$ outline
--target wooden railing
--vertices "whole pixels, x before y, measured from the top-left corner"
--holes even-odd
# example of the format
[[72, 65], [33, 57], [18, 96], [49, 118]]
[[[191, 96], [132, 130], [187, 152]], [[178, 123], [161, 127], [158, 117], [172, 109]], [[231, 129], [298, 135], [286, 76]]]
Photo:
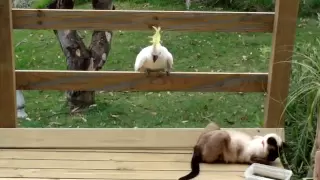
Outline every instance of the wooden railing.
[[[11, 128], [16, 127], [16, 109], [15, 90], [94, 90], [117, 91], [176, 91], [221, 92], [267, 92], [265, 110], [265, 120], [264, 127], [268, 128], [283, 127], [284, 123], [283, 113], [288, 91], [291, 67], [290, 62], [294, 45], [299, 0], [276, 0], [275, 13], [241, 12], [206, 12], [184, 11], [145, 11], [109, 10], [61, 10], [11, 9], [11, 0], [0, 0], [0, 7], [0, 93], [1, 104], [0, 109], [0, 128]], [[107, 71], [94, 72], [86, 71], [73, 71], [15, 70], [15, 65], [13, 53], [12, 29], [74, 29], [97, 30], [150, 30], [154, 25], [159, 26], [166, 31], [194, 31], [247, 32], [273, 32], [273, 40], [272, 51], [268, 73], [246, 73], [174, 72], [168, 77], [158, 77], [146, 78], [144, 74], [135, 72]]]

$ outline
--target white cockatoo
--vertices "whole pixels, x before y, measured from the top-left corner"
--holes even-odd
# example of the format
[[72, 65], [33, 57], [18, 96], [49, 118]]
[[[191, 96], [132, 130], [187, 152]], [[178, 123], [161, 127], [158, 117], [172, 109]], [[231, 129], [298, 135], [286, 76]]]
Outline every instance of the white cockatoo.
[[144, 72], [145, 72], [149, 75], [150, 72], [166, 72], [167, 76], [171, 72], [173, 65], [173, 57], [166, 47], [162, 46], [160, 42], [161, 41], [161, 37], [160, 33], [161, 27], [157, 27], [159, 28], [153, 27], [155, 29], [155, 33], [152, 37], [152, 42], [151, 40], [152, 45], [146, 47], [141, 50], [137, 56], [136, 59], [134, 67], [135, 71]]
[[24, 97], [21, 91], [20, 90], [16, 90], [16, 99], [17, 113], [17, 117], [19, 118], [23, 118], [21, 119], [27, 118], [28, 115], [27, 114], [25, 111], [25, 102]]

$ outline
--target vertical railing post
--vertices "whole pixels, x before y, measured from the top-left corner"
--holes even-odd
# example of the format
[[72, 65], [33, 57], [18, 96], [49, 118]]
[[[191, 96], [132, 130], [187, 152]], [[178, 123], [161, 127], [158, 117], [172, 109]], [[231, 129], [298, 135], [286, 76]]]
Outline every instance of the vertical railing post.
[[13, 53], [12, 29], [12, 21], [11, 6], [12, 0], [0, 0], [0, 128], [12, 128], [16, 127], [16, 94], [15, 89], [16, 91], [15, 72], [15, 65]]
[[298, 14], [299, 4], [299, 0], [276, 0], [275, 14], [274, 23], [273, 38], [272, 43], [272, 51], [271, 58], [269, 66], [268, 87], [266, 99], [264, 123], [264, 127], [269, 128], [284, 127], [284, 117], [283, 115], [289, 88], [291, 69], [291, 59], [293, 54], [296, 31], [296, 23]]

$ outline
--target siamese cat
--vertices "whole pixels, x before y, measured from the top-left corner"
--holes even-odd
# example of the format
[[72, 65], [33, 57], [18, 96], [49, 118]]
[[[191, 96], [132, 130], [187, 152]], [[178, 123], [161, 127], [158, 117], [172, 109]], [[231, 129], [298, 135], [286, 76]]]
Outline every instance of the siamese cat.
[[204, 131], [199, 137], [197, 142], [193, 149], [193, 154], [191, 162], [191, 172], [185, 176], [178, 179], [181, 180], [187, 180], [191, 179], [195, 177], [199, 174], [200, 170], [200, 163], [213, 163], [217, 162], [226, 163], [239, 163], [250, 164], [254, 163], [269, 164], [274, 161], [279, 157], [279, 153], [282, 149], [285, 144], [279, 136], [275, 134], [271, 133], [264, 136], [256, 136], [252, 137], [249, 135], [242, 132], [230, 130], [221, 130], [219, 126], [215, 123], [211, 123], [207, 125]]

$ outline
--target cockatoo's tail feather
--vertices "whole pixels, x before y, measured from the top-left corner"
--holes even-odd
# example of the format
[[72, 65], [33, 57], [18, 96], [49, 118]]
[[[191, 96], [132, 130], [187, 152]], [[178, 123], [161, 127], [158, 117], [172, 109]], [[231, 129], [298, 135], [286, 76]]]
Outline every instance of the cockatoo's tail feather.
[[157, 27], [159, 28], [152, 26], [155, 31], [155, 34], [151, 37], [152, 39], [151, 44], [152, 42], [153, 46], [161, 45], [160, 44], [161, 38], [161, 34], [160, 33], [161, 27]]

